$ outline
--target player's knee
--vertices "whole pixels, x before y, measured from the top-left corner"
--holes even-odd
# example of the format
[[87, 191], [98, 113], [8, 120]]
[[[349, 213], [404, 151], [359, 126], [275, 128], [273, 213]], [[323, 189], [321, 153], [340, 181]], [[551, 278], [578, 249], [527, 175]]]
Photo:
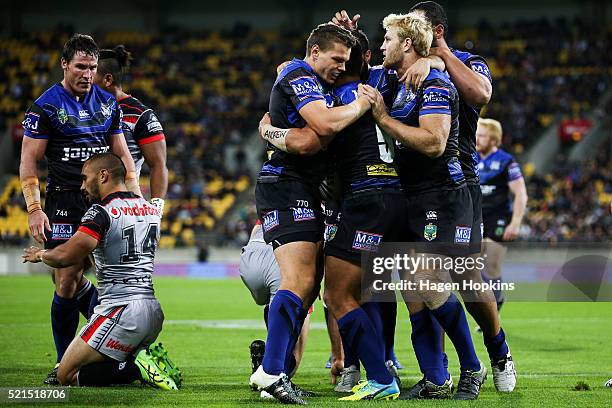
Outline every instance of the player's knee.
[[435, 290], [419, 290], [419, 295], [429, 310], [434, 310], [442, 306], [447, 301], [450, 296], [450, 291], [446, 290], [441, 291]]

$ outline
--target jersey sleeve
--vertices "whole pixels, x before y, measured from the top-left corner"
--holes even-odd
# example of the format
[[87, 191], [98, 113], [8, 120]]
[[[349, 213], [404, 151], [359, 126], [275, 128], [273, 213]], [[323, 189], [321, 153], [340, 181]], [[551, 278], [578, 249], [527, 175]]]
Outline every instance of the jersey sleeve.
[[465, 64], [474, 71], [479, 74], [485, 76], [492, 84], [492, 79], [489, 68], [486, 62], [482, 57], [478, 56], [474, 56], [474, 57], [467, 60]]
[[141, 115], [135, 125], [133, 135], [136, 142], [139, 146], [163, 140], [165, 139], [165, 137], [162, 126], [154, 112], [150, 108]]
[[371, 67], [369, 71], [369, 76], [366, 83], [371, 86], [377, 89], [382, 95], [386, 105], [388, 107], [392, 106], [395, 97], [399, 87], [399, 79], [395, 70], [390, 70], [386, 69], [381, 66], [374, 67]]
[[521, 178], [523, 177], [521, 172], [520, 165], [512, 158], [506, 167], [506, 176], [508, 183]]
[[110, 217], [102, 207], [98, 205], [93, 205], [85, 214], [82, 218], [78, 230], [91, 236], [99, 241], [105, 236], [110, 226]]
[[420, 103], [419, 116], [422, 116], [432, 114], [438, 114], [451, 115], [451, 108], [453, 91], [451, 87], [445, 84], [437, 82], [432, 83], [426, 83], [423, 87], [422, 102]]
[[36, 104], [34, 103], [26, 112], [22, 125], [24, 132], [24, 136], [36, 139], [48, 139], [52, 129], [52, 125], [45, 111]]
[[122, 129], [121, 125], [123, 117], [123, 115], [122, 111], [119, 106], [119, 104], [115, 102], [115, 110], [112, 123], [111, 124], [108, 135], [110, 135], [110, 136], [122, 133]]
[[280, 82], [283, 90], [289, 97], [292, 103], [298, 111], [306, 105], [311, 102], [325, 99], [321, 86], [315, 75], [303, 69], [295, 69], [286, 75]]

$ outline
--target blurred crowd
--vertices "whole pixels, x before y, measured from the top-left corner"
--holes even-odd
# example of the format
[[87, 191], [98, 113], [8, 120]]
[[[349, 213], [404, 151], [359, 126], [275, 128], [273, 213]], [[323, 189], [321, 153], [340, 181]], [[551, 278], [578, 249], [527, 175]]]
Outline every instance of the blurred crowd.
[[[247, 240], [256, 216], [252, 201], [253, 169], [248, 168], [245, 149], [255, 130], [262, 113], [267, 110], [269, 91], [275, 79], [277, 63], [304, 55], [304, 32], [255, 31], [239, 24], [227, 31], [183, 31], [179, 29], [153, 34], [130, 32], [92, 33], [100, 46], [108, 48], [121, 43], [135, 56], [132, 67], [124, 82], [128, 92], [154, 109], [163, 125], [167, 136], [169, 179], [167, 210], [164, 218], [162, 247], [201, 245], [197, 237], [205, 236], [215, 244], [241, 245]], [[611, 85], [608, 73], [612, 60], [607, 50], [611, 33], [607, 27], [587, 25], [579, 20], [540, 20], [493, 27], [485, 23], [451, 32], [450, 44], [487, 57], [494, 80], [494, 97], [484, 113], [504, 123], [506, 147], [518, 154], [549, 126], [563, 118], [585, 115]], [[593, 189], [610, 191], [610, 171], [609, 156], [571, 167], [563, 160], [550, 176], [531, 179], [528, 185], [532, 199], [524, 236], [531, 240], [599, 240], [609, 236], [610, 218], [603, 213]], [[22, 114], [37, 96], [62, 76], [57, 67], [61, 46], [72, 32], [71, 27], [59, 27], [54, 32], [24, 34], [18, 38], [0, 38], [0, 132], [5, 128], [13, 140], [15, 155], [20, 150]], [[27, 239], [27, 225], [17, 228], [14, 221], [23, 222], [23, 205], [18, 184], [9, 179], [0, 195], [0, 243], [20, 243]], [[381, 41], [371, 32], [371, 47], [377, 51]], [[148, 185], [145, 168], [141, 185]], [[15, 162], [10, 170], [16, 175], [17, 166]]]

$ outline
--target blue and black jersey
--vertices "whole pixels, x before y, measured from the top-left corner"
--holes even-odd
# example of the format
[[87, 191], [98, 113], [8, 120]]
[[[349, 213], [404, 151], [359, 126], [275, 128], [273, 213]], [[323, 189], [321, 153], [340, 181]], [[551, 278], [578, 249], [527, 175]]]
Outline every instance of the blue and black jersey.
[[[476, 132], [477, 124], [480, 114], [480, 109], [469, 105], [460, 97], [459, 112], [459, 143], [460, 159], [466, 180], [467, 185], [479, 185], [479, 179], [477, 166], [479, 161], [479, 157], [476, 148]], [[466, 52], [452, 49], [453, 54], [467, 66], [474, 71], [484, 76], [491, 82], [492, 81], [489, 69], [485, 59], [483, 57]]]
[[[303, 128], [306, 124], [305, 120], [299, 114], [300, 109], [312, 101], [325, 100], [329, 108], [334, 105], [324, 86], [323, 82], [309, 65], [302, 60], [294, 59], [280, 72], [275, 82], [270, 95], [269, 110], [272, 125], [281, 128]], [[323, 151], [311, 156], [302, 156], [288, 153], [280, 150], [268, 143], [268, 159], [264, 164], [260, 172], [260, 176], [279, 176], [279, 180], [286, 179], [296, 179], [317, 186], [323, 179], [328, 171], [327, 151]]]
[[501, 149], [498, 150], [481, 159], [478, 165], [482, 195], [482, 211], [485, 218], [489, 215], [510, 216], [512, 212], [512, 205], [509, 188], [508, 184], [512, 181], [522, 178], [521, 170], [519, 165], [515, 160], [513, 156]]
[[424, 154], [396, 142], [395, 162], [398, 169], [402, 186], [406, 193], [410, 194], [443, 189], [455, 189], [465, 185], [465, 179], [459, 159], [458, 139], [459, 129], [459, 99], [457, 91], [447, 74], [433, 68], [421, 87], [416, 93], [406, 88], [405, 84], [401, 84], [390, 112], [391, 117], [409, 126], [419, 127], [419, 118], [424, 115], [435, 114], [449, 115], [451, 119], [451, 128], [444, 153], [440, 157], [431, 158]]
[[[340, 181], [341, 192], [346, 192], [381, 186], [399, 186], [399, 179], [393, 160], [394, 154], [393, 139], [383, 134], [376, 124], [371, 112], [369, 110], [354, 123], [336, 135], [329, 147]], [[399, 82], [396, 74], [381, 67], [372, 67], [366, 84], [379, 89], [388, 106], [391, 105], [398, 88]], [[341, 105], [346, 105], [356, 100], [359, 82], [355, 81], [344, 84], [333, 89], [332, 93], [336, 104]]]
[[111, 94], [94, 85], [89, 92], [77, 101], [59, 82], [47, 90], [29, 108], [22, 123], [25, 137], [48, 140], [45, 156], [48, 162], [48, 188], [56, 188], [70, 190], [79, 190], [81, 185], [81, 171], [83, 163], [93, 154], [107, 152], [109, 148], [110, 137], [121, 133], [121, 112], [115, 99]]

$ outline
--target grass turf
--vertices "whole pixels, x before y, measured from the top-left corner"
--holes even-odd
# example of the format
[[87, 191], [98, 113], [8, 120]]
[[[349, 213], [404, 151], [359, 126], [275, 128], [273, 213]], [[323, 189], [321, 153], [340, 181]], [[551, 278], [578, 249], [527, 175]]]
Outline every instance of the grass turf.
[[[250, 373], [249, 344], [255, 338], [265, 338], [261, 311], [253, 302], [247, 290], [239, 280], [190, 280], [170, 278], [157, 278], [155, 287], [167, 318], [160, 339], [183, 372], [184, 384], [180, 392], [165, 392], [137, 385], [105, 388], [70, 388], [70, 403], [44, 405], [115, 406], [235, 406], [258, 405], [272, 407], [276, 402], [259, 400], [258, 393], [250, 391], [247, 384]], [[478, 400], [474, 402], [441, 401], [361, 402], [367, 406], [387, 404], [409, 404], [421, 406], [483, 406], [612, 407], [612, 389], [602, 386], [612, 375], [612, 303], [525, 303], [515, 302], [504, 305], [502, 320], [519, 372], [517, 389], [512, 394], [504, 395], [495, 392], [491, 377], [487, 381]], [[49, 320], [52, 285], [48, 276], [0, 277], [0, 387], [38, 387], [56, 360]], [[321, 393], [321, 397], [308, 399], [311, 406], [347, 406], [338, 400], [329, 383], [329, 373], [322, 367], [330, 354], [321, 305], [317, 303], [313, 317], [315, 325], [311, 331], [302, 365], [294, 381], [302, 387]], [[413, 384], [420, 376], [410, 343], [410, 329], [405, 308], [399, 307], [396, 341], [396, 353], [406, 368], [400, 372], [405, 386]], [[447, 346], [453, 378], [458, 379], [457, 360], [452, 346]], [[487, 360], [481, 336], [473, 334], [478, 354], [483, 361]], [[580, 382], [588, 384], [591, 391], [577, 391], [573, 388]]]

